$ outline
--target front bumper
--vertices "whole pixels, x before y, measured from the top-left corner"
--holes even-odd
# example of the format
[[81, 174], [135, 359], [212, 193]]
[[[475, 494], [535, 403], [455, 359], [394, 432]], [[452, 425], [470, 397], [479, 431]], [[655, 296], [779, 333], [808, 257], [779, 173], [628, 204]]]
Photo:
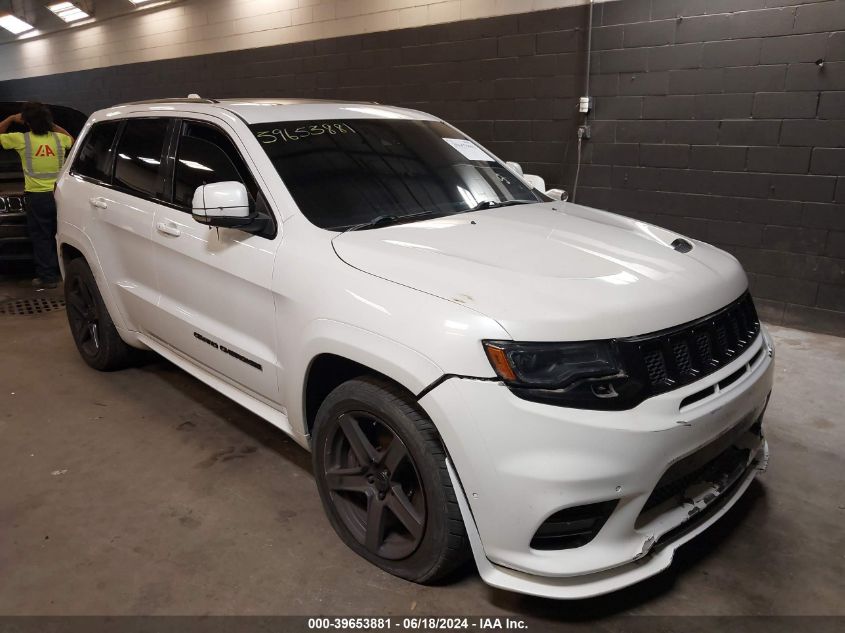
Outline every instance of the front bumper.
[[[772, 383], [774, 350], [765, 328], [754, 343], [732, 363], [700, 381], [650, 399], [630, 411], [583, 411], [523, 401], [496, 382], [455, 378], [446, 381], [420, 400], [440, 430], [450, 455], [452, 475], [480, 574], [488, 584], [516, 591], [553, 598], [583, 598], [613, 591], [655, 574], [669, 566], [676, 549], [712, 524], [734, 504], [767, 461], [767, 447], [761, 433], [750, 439], [743, 431], [756, 423], [764, 411]], [[681, 461], [741, 434], [748, 459], [725, 483], [706, 485], [696, 482], [678, 499], [643, 508], [666, 472]], [[579, 547], [549, 551], [530, 548], [532, 536], [550, 515], [565, 508], [616, 500], [615, 509], [593, 540]], [[731, 378], [732, 383], [681, 409], [683, 399]], [[745, 367], [744, 373], [736, 380], [737, 371]]]

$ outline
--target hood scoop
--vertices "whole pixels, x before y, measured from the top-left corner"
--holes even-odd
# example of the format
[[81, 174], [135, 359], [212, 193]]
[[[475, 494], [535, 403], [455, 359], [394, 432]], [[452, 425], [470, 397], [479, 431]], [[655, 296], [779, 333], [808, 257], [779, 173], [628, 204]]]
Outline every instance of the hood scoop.
[[673, 241], [671, 245], [675, 251], [685, 254], [691, 251], [693, 247], [690, 242], [682, 238], [678, 238]]

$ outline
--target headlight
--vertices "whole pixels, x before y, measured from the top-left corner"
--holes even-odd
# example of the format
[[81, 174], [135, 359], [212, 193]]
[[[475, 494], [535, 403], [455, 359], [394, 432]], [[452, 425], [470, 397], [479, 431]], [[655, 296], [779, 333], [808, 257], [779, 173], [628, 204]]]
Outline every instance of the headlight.
[[[526, 400], [573, 408], [621, 411], [635, 407], [647, 399], [693, 383], [736, 361], [760, 337], [760, 324], [750, 295], [746, 292], [738, 299], [721, 309], [693, 321], [647, 334], [614, 339], [563, 343], [523, 343], [511, 341], [482, 341], [487, 357], [499, 377], [515, 395]], [[679, 406], [693, 403], [712, 394], [715, 386], [711, 384], [687, 394]], [[771, 345], [767, 336], [764, 342]]]
[[482, 341], [488, 358], [497, 374], [516, 395], [525, 399], [577, 408], [596, 409], [627, 409], [633, 405], [642, 391], [642, 382], [628, 375], [614, 341], [598, 341], [563, 343], [522, 343], [510, 341], [488, 341]]
[[485, 341], [484, 345], [487, 355], [500, 378], [510, 383], [533, 387], [548, 388], [565, 388], [575, 382], [581, 380], [618, 374], [619, 369], [607, 342], [583, 342], [562, 344], [520, 343], [501, 341]]

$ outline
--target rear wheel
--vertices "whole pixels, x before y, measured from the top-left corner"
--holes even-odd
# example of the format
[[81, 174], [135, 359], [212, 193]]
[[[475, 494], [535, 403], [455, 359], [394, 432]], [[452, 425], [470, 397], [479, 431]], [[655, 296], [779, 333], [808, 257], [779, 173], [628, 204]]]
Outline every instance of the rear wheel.
[[341, 384], [328, 396], [318, 411], [314, 434], [313, 460], [318, 489], [331, 524], [347, 545], [363, 557], [389, 573], [420, 583], [433, 582], [448, 574], [467, 560], [469, 553], [468, 540], [447, 469], [445, 452], [433, 425], [415, 403], [412, 396], [386, 380], [364, 377]]
[[77, 258], [67, 263], [64, 287], [68, 321], [74, 341], [81, 356], [89, 366], [101, 371], [110, 371], [125, 367], [131, 360], [133, 349], [120, 338], [101, 296], [92, 272], [85, 259]]

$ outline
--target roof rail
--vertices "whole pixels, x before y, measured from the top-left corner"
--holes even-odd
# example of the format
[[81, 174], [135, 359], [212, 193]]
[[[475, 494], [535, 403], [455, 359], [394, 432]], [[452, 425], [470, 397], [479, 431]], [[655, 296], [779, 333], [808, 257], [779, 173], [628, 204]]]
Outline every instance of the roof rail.
[[118, 104], [119, 106], [138, 105], [165, 103], [198, 103], [215, 104], [220, 102], [218, 100], [198, 97], [188, 96], [190, 97], [174, 98], [168, 98], [144, 100], [129, 102]]
[[375, 101], [366, 101], [348, 100], [295, 97], [288, 98], [282, 97], [260, 97], [256, 98], [244, 97], [231, 97], [218, 100], [217, 103], [227, 104], [248, 102], [259, 103], [264, 103], [272, 105], [289, 105], [312, 104], [340, 104], [380, 105]]

